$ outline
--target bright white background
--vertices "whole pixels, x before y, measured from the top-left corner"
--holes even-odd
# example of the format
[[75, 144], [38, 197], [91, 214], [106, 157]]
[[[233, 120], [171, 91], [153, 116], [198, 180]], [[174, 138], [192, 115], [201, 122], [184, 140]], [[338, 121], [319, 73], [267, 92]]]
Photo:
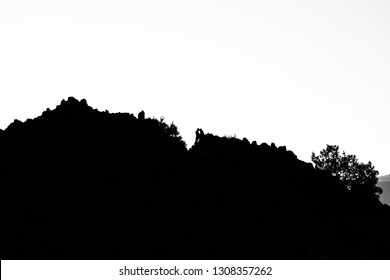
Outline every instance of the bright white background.
[[390, 2], [385, 0], [326, 0], [322, 1], [242, 0], [153, 1], [149, 0], [130, 1], [124, 0], [68, 0], [44, 1], [0, 0], [0, 128], [4, 129], [15, 119], [25, 120], [39, 115], [48, 107], [52, 109], [67, 97], [86, 98], [91, 106], [103, 110], [137, 113], [143, 109], [148, 116], [165, 117], [168, 122], [175, 122], [189, 147], [193, 144], [195, 131], [199, 127], [205, 131], [220, 135], [233, 135], [263, 142], [286, 146], [304, 160], [309, 161], [311, 152], [317, 152], [329, 144], [336, 144], [348, 153], [356, 154], [361, 161], [372, 161], [382, 175], [390, 173], [389, 123], [390, 117]]
[[[192, 260], [182, 261], [173, 260], [169, 261], [163, 261], [159, 260], [155, 261], [37, 261], [32, 260], [28, 261], [1, 261], [1, 279], [6, 280], [19, 280], [23, 279], [36, 280], [50, 280], [54, 279], [58, 280], [81, 279], [107, 280], [150, 279], [196, 279], [200, 280], [213, 279], [222, 279], [249, 280], [253, 279], [274, 280], [314, 280], [344, 279], [363, 280], [369, 279], [376, 280], [388, 280], [390, 276], [389, 269], [390, 261], [294, 261], [290, 260], [278, 261], [261, 260], [255, 261], [239, 261], [235, 260], [229, 261], [196, 261]], [[143, 268], [158, 268], [171, 269], [176, 265], [180, 270], [189, 269], [203, 269], [204, 273], [202, 276], [119, 276], [119, 270], [125, 267], [130, 268], [144, 267]], [[272, 267], [272, 276], [212, 276], [213, 267], [221, 267], [253, 266], [257, 267]], [[204, 272], [208, 269], [209, 273]]]

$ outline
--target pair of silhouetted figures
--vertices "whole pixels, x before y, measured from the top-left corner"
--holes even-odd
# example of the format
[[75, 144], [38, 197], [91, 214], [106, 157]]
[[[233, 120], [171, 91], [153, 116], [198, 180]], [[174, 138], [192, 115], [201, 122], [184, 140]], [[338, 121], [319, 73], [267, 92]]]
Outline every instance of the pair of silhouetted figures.
[[203, 130], [198, 128], [196, 131], [196, 137], [195, 144], [199, 142], [200, 140], [204, 135], [204, 134]]

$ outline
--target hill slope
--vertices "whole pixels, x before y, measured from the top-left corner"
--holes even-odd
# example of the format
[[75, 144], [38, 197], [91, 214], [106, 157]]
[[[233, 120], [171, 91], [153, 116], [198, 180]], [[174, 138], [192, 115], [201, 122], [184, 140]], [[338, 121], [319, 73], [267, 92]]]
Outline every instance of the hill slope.
[[39, 117], [24, 123], [16, 121], [0, 134], [1, 248], [2, 259], [187, 259], [367, 259], [390, 258], [389, 227], [390, 208], [376, 201], [353, 196], [342, 188], [339, 182], [328, 173], [314, 169], [312, 165], [298, 160], [292, 152], [274, 145], [250, 143], [245, 139], [223, 138], [209, 134], [199, 136], [196, 144], [188, 152], [175, 127], [154, 119], [146, 119], [141, 115], [137, 118], [129, 114], [111, 114], [95, 110], [88, 106], [85, 100], [80, 101], [70, 98], [52, 111], [48, 110]]

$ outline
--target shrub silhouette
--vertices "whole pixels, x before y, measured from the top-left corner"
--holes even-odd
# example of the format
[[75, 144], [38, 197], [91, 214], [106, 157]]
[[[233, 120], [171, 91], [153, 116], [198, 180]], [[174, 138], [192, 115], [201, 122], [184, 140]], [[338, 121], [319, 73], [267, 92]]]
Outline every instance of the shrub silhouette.
[[12, 124], [0, 134], [0, 207], [1, 221], [0, 252], [2, 259], [386, 259], [390, 258], [389, 227], [390, 208], [377, 201], [366, 201], [346, 190], [342, 181], [323, 170], [315, 169], [312, 164], [301, 161], [285, 147], [241, 140], [234, 137], [220, 137], [197, 130], [202, 135], [188, 151], [175, 125], [167, 125], [163, 119], [137, 118], [133, 114], [100, 112], [70, 97], [54, 110], [48, 110], [34, 120]]

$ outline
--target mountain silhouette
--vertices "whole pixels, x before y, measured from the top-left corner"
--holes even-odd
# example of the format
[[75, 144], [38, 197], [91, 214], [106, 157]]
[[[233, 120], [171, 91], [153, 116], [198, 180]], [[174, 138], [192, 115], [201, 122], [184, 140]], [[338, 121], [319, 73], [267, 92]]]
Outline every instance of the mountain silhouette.
[[52, 110], [47, 109], [41, 116], [25, 122], [15, 121], [0, 133], [1, 259], [389, 259], [390, 207], [374, 199], [356, 196], [344, 189], [339, 181], [328, 173], [314, 168], [312, 164], [301, 161], [283, 146], [260, 144], [231, 137], [219, 137], [197, 129], [195, 144], [188, 150], [175, 125], [168, 125], [163, 120], [151, 119], [142, 110], [136, 118], [133, 114], [101, 112], [90, 107], [85, 100], [79, 101], [71, 97]]

